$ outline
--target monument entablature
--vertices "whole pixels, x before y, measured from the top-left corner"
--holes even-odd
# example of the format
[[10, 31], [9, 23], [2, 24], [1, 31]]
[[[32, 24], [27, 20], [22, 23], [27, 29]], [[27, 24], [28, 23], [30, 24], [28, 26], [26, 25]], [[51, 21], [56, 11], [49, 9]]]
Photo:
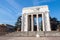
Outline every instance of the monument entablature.
[[45, 12], [45, 11], [49, 12], [48, 6], [46, 5], [44, 6], [42, 6], [30, 7], [23, 8], [22, 14], [23, 12], [23, 14], [26, 13], [30, 13], [41, 12]]

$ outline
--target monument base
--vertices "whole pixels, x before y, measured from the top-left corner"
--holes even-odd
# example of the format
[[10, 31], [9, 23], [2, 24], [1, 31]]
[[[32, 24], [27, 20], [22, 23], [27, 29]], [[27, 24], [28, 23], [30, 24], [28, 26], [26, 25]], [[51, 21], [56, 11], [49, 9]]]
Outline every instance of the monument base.
[[35, 37], [39, 36], [40, 37], [60, 37], [60, 32], [54, 31], [50, 32], [46, 32], [40, 31], [41, 32], [33, 31], [34, 32], [29, 31], [27, 32], [15, 32], [4, 35], [4, 36], [9, 37]]

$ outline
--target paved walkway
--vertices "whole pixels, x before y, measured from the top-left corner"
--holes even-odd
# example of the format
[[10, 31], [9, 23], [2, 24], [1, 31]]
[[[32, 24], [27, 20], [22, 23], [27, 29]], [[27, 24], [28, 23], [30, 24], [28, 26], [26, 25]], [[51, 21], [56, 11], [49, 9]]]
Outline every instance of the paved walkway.
[[60, 37], [0, 37], [0, 40], [60, 40]]

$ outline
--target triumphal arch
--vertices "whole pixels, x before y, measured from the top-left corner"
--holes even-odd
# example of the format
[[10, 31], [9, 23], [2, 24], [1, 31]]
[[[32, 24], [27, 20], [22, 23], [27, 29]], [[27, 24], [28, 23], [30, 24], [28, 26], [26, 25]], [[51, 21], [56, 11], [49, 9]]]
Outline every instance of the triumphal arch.
[[[41, 31], [40, 25], [38, 20], [40, 16], [42, 18], [42, 22], [41, 20], [42, 25], [41, 28], [42, 26], [42, 31], [51, 31], [50, 24], [49, 14], [49, 10], [47, 5], [43, 5], [45, 6], [41, 6], [29, 7], [23, 8], [22, 13], [22, 24], [21, 31], [34, 31], [35, 28], [35, 31]], [[36, 26], [34, 26], [34, 17], [36, 17]]]

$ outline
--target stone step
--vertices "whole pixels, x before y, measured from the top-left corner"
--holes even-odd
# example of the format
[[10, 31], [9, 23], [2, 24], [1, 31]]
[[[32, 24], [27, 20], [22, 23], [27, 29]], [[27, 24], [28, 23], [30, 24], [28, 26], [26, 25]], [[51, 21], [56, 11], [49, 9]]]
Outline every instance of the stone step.
[[38, 32], [15, 32], [4, 35], [7, 37], [36, 37], [37, 35], [41, 37], [48, 36], [59, 36], [60, 38], [60, 32], [45, 32], [42, 31]]
[[10, 36], [15, 37], [15, 36], [18, 37], [34, 37], [38, 34], [37, 33], [42, 36], [44, 36], [42, 31], [41, 33], [39, 32], [14, 32], [12, 33], [7, 34], [4, 36], [7, 36], [12, 37]]

